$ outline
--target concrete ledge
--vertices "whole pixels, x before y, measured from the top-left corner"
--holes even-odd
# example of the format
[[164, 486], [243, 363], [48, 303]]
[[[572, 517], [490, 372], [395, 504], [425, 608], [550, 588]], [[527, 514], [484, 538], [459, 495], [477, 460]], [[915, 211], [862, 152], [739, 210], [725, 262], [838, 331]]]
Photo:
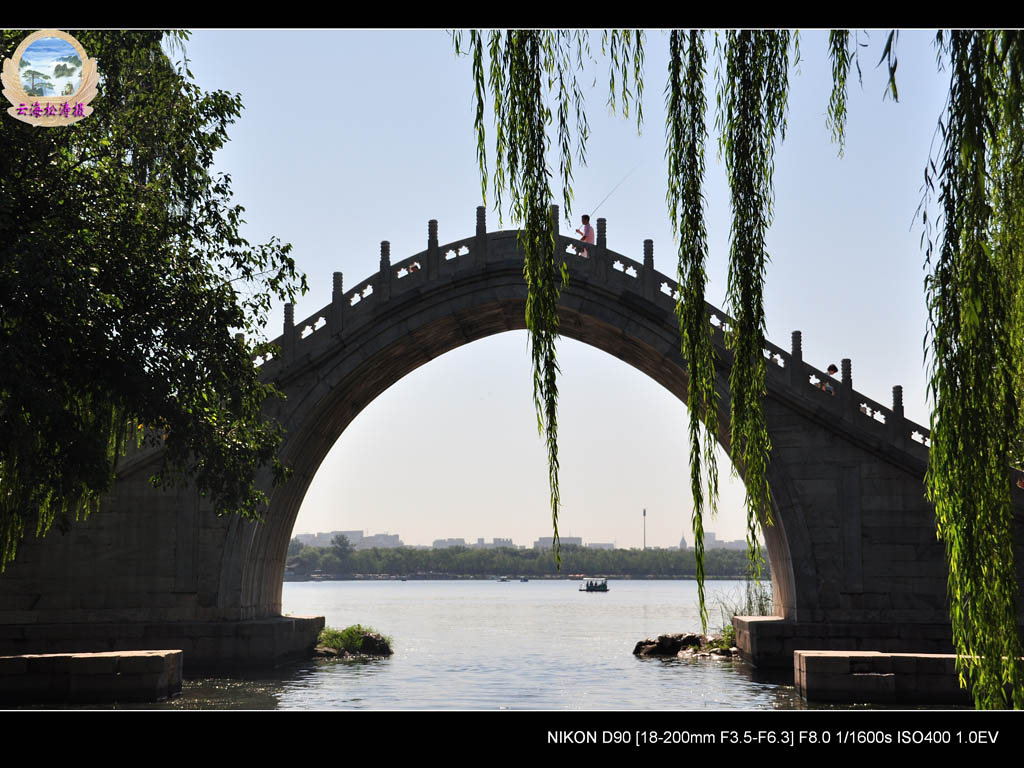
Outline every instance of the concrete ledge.
[[178, 650], [147, 650], [100, 653], [34, 654], [0, 657], [0, 702], [11, 705], [45, 702], [157, 701], [179, 694], [182, 686], [182, 652]]
[[853, 703], [971, 704], [971, 699], [967, 691], [960, 688], [953, 654], [884, 653], [872, 651], [840, 651], [798, 650], [793, 653], [794, 682], [799, 694], [809, 701]]
[[736, 644], [743, 659], [760, 668], [794, 670], [794, 652], [798, 650], [843, 651], [876, 651], [891, 654], [951, 654], [953, 650], [951, 640], [952, 632], [949, 624], [896, 624], [792, 622], [779, 617], [737, 617], [732, 620], [736, 635]]
[[33, 624], [30, 629], [20, 625], [0, 625], [0, 654], [16, 655], [65, 654], [91, 653], [97, 658], [89, 664], [100, 665], [114, 663], [98, 660], [104, 653], [172, 648], [180, 650], [191, 674], [195, 671], [239, 670], [274, 667], [298, 659], [311, 657], [319, 634], [325, 623], [324, 617], [273, 617], [259, 620], [207, 622], [150, 622], [83, 624]]

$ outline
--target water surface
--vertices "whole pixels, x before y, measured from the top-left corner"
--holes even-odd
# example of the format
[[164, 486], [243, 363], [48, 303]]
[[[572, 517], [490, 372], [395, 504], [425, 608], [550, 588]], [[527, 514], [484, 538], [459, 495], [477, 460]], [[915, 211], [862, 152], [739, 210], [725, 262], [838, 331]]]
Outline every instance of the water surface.
[[[755, 681], [752, 668], [736, 659], [642, 659], [631, 655], [637, 641], [663, 633], [700, 631], [695, 582], [611, 580], [609, 593], [580, 593], [575, 581], [556, 580], [514, 581], [454, 581], [285, 582], [282, 610], [291, 615], [324, 615], [329, 626], [370, 625], [392, 637], [395, 654], [390, 659], [361, 662], [308, 662], [249, 680], [208, 679], [186, 682], [184, 696], [162, 706], [183, 708], [566, 710], [587, 709], [767, 709], [803, 707], [792, 686]], [[708, 582], [708, 596], [736, 599], [742, 582]], [[723, 623], [719, 610], [711, 604], [709, 628]]]

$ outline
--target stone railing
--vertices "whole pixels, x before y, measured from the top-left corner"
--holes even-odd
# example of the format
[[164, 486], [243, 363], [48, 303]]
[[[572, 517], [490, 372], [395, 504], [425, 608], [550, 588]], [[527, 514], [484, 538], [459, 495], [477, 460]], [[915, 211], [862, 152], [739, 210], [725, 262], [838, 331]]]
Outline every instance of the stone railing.
[[[428, 223], [427, 249], [392, 265], [389, 241], [381, 242], [379, 270], [349, 290], [344, 290], [342, 272], [335, 272], [331, 303], [299, 322], [294, 322], [294, 306], [285, 305], [284, 334], [273, 341], [279, 352], [254, 359], [270, 375], [278, 373], [324, 334], [333, 336], [372, 321], [376, 308], [411, 291], [456, 279], [475, 269], [522, 267], [522, 253], [516, 244], [514, 231], [486, 232], [485, 208], [478, 207], [475, 235], [440, 246], [436, 219]], [[786, 387], [849, 423], [904, 450], [919, 453], [930, 445], [930, 430], [903, 417], [902, 387], [894, 385], [890, 407], [853, 390], [850, 359], [841, 359], [841, 374], [838, 380], [802, 360], [802, 332], [794, 330], [789, 351], [765, 341], [767, 384], [773, 388]], [[558, 234], [555, 253], [567, 263], [571, 278], [617, 293], [631, 293], [673, 313], [678, 296], [678, 281], [654, 270], [652, 240], [643, 241], [643, 261], [637, 261], [606, 248], [606, 219], [598, 219], [595, 244]], [[718, 358], [731, 362], [732, 354], [725, 341], [734, 321], [720, 309], [706, 303], [706, 310]], [[552, 206], [557, 223], [558, 206]]]

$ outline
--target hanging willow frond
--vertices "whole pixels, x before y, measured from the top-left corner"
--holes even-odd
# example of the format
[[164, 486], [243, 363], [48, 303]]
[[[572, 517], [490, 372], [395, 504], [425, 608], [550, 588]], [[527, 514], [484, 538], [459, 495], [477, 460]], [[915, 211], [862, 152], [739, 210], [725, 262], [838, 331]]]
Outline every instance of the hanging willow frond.
[[896, 73], [898, 65], [897, 50], [899, 35], [899, 30], [891, 30], [887, 38], [885, 46], [881, 57], [878, 63], [879, 67], [885, 60], [888, 71], [888, 79], [883, 98], [891, 95], [894, 101], [899, 101], [896, 79]]
[[933, 272], [926, 280], [931, 348], [929, 391], [934, 402], [926, 489], [936, 509], [938, 535], [946, 545], [951, 620], [961, 685], [970, 684], [978, 708], [1006, 707], [1005, 685], [1012, 687], [1014, 707], [1024, 704], [1024, 662], [1017, 620], [1010, 463], [1020, 461], [1021, 429], [1017, 388], [1021, 380], [1021, 294], [1016, 277], [1021, 274], [1022, 204], [1021, 152], [1023, 148], [1020, 78], [1024, 61], [1019, 33], [955, 31], [941, 43], [948, 53], [951, 78], [938, 180], [945, 231], [937, 252], [929, 242], [928, 263], [935, 256]]
[[692, 524], [694, 539], [699, 606], [703, 632], [708, 628], [704, 586], [704, 533], [703, 526], [705, 471], [707, 475], [707, 502], [713, 514], [717, 510], [718, 478], [715, 451], [718, 426], [716, 393], [714, 387], [715, 359], [705, 303], [707, 240], [704, 212], [703, 182], [705, 167], [704, 156], [706, 139], [704, 79], [706, 55], [702, 32], [673, 30], [670, 34], [669, 78], [666, 90], [666, 156], [668, 163], [668, 184], [667, 199], [672, 225], [679, 239], [678, 264], [679, 293], [676, 308], [680, 330], [682, 353], [687, 362], [689, 378], [687, 400], [689, 423], [691, 492], [693, 501]]
[[[585, 164], [586, 143], [589, 133], [583, 94], [575, 75], [590, 56], [587, 32], [530, 30], [491, 31], [487, 43], [487, 77], [484, 81], [484, 39], [479, 29], [470, 32], [476, 104], [477, 157], [480, 166], [482, 194], [486, 202], [488, 183], [484, 116], [486, 95], [490, 94], [496, 131], [495, 170], [491, 186], [500, 218], [504, 193], [510, 195], [512, 216], [520, 223], [520, 241], [524, 250], [524, 276], [527, 283], [526, 324], [530, 333], [533, 387], [538, 426], [547, 448], [555, 560], [560, 563], [558, 521], [560, 502], [557, 432], [558, 369], [556, 354], [559, 322], [557, 308], [560, 292], [569, 280], [568, 268], [555, 252], [557, 226], [551, 206], [550, 173], [545, 156], [550, 142], [545, 131], [552, 120], [548, 97], [556, 104], [559, 169], [565, 216], [571, 216], [574, 140], [578, 162]], [[637, 105], [638, 121], [643, 118], [639, 102], [642, 95], [643, 33], [615, 33], [611, 36], [614, 105], [614, 72], [619, 71], [623, 109], [627, 113], [632, 98]], [[456, 53], [461, 53], [461, 34], [452, 33]]]
[[[56, 455], [40, 436], [29, 414], [24, 414], [15, 430], [6, 436], [14, 450], [9, 450], [8, 458], [0, 461], [0, 574], [13, 561], [18, 544], [25, 532], [25, 509], [35, 513], [35, 535], [42, 538], [53, 527], [66, 531], [72, 522], [86, 518], [98, 510], [101, 494], [113, 483], [115, 463], [131, 440], [138, 440], [132, 421], [123, 407], [101, 395], [91, 394], [68, 400], [65, 406], [67, 412], [84, 434], [93, 436], [94, 444], [86, 447], [95, 450], [90, 454], [80, 445], [64, 446]], [[63, 467], [73, 463], [80, 479], [71, 479]]]
[[[938, 533], [946, 544], [953, 634], [962, 682], [971, 682], [977, 706], [1004, 706], [1009, 686], [1015, 707], [1024, 706], [1024, 673], [1017, 619], [1010, 467], [1024, 468], [1024, 414], [1017, 406], [1024, 391], [1024, 280], [1024, 191], [1024, 41], [1020, 32], [939, 32], [939, 61], [948, 56], [951, 82], [940, 157], [927, 165], [922, 217], [927, 248], [931, 396], [935, 402], [926, 492], [936, 506]], [[775, 142], [785, 133], [789, 33], [739, 31], [715, 39], [719, 54], [717, 124], [731, 190], [733, 214], [727, 299], [736, 324], [726, 337], [735, 359], [730, 376], [730, 446], [733, 463], [744, 473], [751, 562], [759, 565], [757, 521], [771, 522], [767, 469], [770, 449], [762, 406], [765, 387], [763, 284], [766, 263], [765, 234], [773, 216], [772, 179]], [[514, 213], [523, 220], [535, 394], [539, 423], [547, 439], [557, 554], [556, 302], [567, 273], [555, 265], [543, 126], [552, 118], [543, 105], [542, 71], [557, 88], [560, 161], [566, 216], [570, 212], [572, 161], [567, 156], [572, 135], [577, 136], [577, 161], [583, 163], [589, 130], [575, 76], [589, 50], [585, 34], [526, 32], [490, 33], [488, 80], [484, 84], [484, 39], [478, 31], [471, 34], [477, 104], [478, 157], [485, 199], [488, 182], [482, 106], [488, 91], [492, 94], [497, 135], [496, 166], [492, 185], [500, 212], [503, 191], [512, 193]], [[702, 192], [704, 143], [703, 40], [698, 33], [671, 32], [667, 109], [668, 206], [680, 240], [678, 317], [689, 373], [691, 468], [698, 569], [702, 573], [703, 468], [707, 471], [708, 499], [713, 511], [718, 484], [713, 452], [716, 427], [714, 360], [703, 311], [706, 245]], [[602, 47], [611, 55], [609, 105], [641, 108], [643, 48], [640, 32], [606, 31]], [[833, 31], [829, 43], [834, 86], [826, 119], [842, 154], [846, 131], [847, 79], [852, 62], [860, 80], [859, 38], [851, 48], [848, 31]], [[886, 95], [898, 100], [896, 81], [898, 32], [891, 31], [879, 61], [888, 68]], [[932, 244], [927, 202], [938, 188], [944, 233], [939, 249]], [[576, 116], [575, 135], [566, 126], [572, 111]]]
[[725, 34], [724, 53], [725, 67], [719, 69], [718, 126], [730, 186], [733, 213], [727, 298], [736, 325], [726, 337], [735, 357], [730, 374], [730, 447], [733, 464], [743, 468], [746, 489], [747, 535], [751, 564], [756, 579], [760, 577], [759, 518], [771, 524], [770, 496], [767, 479], [770, 445], [762, 404], [765, 391], [765, 321], [763, 295], [765, 270], [768, 259], [765, 237], [773, 215], [773, 179], [775, 138], [784, 139], [788, 76], [789, 32], [731, 31]]
[[847, 114], [847, 79], [853, 56], [849, 47], [849, 30], [831, 30], [829, 38], [830, 55], [832, 64], [833, 87], [826, 119], [826, 127], [831, 130], [833, 137], [839, 148], [838, 153], [842, 158], [845, 145], [845, 130]]
[[[616, 110], [616, 77], [619, 77], [621, 91], [619, 97], [622, 107], [623, 116], [628, 117], [631, 100], [636, 106], [638, 132], [643, 122], [642, 100], [643, 92], [643, 64], [644, 60], [643, 47], [644, 33], [640, 30], [620, 30], [614, 29], [605, 31], [602, 41], [602, 53], [607, 53], [611, 62], [609, 70], [609, 92], [608, 105], [613, 114]], [[635, 93], [630, 88], [630, 78], [631, 74]]]

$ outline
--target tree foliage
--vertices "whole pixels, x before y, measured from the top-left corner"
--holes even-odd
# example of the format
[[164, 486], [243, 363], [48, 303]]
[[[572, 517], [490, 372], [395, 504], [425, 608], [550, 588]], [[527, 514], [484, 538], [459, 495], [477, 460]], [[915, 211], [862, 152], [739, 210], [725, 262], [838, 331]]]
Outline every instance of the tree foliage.
[[350, 558], [354, 551], [354, 549], [349, 539], [343, 534], [339, 534], [332, 538], [331, 545], [332, 551], [336, 556], [340, 562], [344, 563]]
[[[566, 266], [554, 255], [553, 231], [531, 223], [545, 218], [550, 201], [545, 128], [552, 115], [545, 105], [542, 81], [546, 74], [552, 99], [558, 104], [559, 163], [566, 215], [571, 211], [572, 183], [568, 114], [569, 93], [575, 105], [579, 160], [583, 160], [588, 129], [574, 72], [581, 68], [586, 35], [561, 31], [490, 32], [488, 78], [484, 80], [484, 36], [475, 30], [470, 36], [477, 107], [478, 157], [485, 197], [488, 177], [484, 133], [484, 103], [488, 93], [494, 101], [497, 167], [494, 183], [498, 205], [506, 188], [511, 192], [513, 213], [522, 220], [528, 289], [527, 322], [533, 344], [534, 390], [539, 425], [546, 436], [557, 561], [558, 462], [557, 457], [557, 304], [559, 288], [569, 280]], [[783, 134], [790, 36], [785, 32], [757, 33], [729, 33], [722, 48], [727, 70], [719, 84], [719, 119], [734, 205], [733, 249], [730, 264], [729, 299], [738, 324], [728, 338], [738, 360], [731, 377], [731, 444], [734, 463], [743, 467], [747, 488], [748, 528], [752, 565], [756, 572], [758, 520], [770, 521], [767, 469], [769, 447], [761, 403], [764, 390], [764, 345], [763, 280], [767, 254], [763, 243], [772, 210], [771, 177], [776, 136]], [[683, 41], [674, 32], [667, 95], [669, 110], [667, 131], [670, 172], [668, 201], [673, 223], [680, 235], [680, 329], [694, 387], [690, 392], [691, 482], [695, 501], [694, 528], [702, 531], [703, 478], [706, 471], [711, 507], [718, 491], [713, 443], [716, 433], [713, 385], [714, 361], [704, 310], [706, 235], [704, 231], [702, 196], [705, 100], [703, 94], [704, 54], [702, 33], [692, 33], [688, 41], [689, 59], [682, 64]], [[617, 97], [626, 115], [635, 93], [637, 119], [641, 121], [643, 33], [615, 30], [605, 33], [603, 47], [610, 56], [609, 105], [614, 108]], [[529, 168], [536, 182], [528, 188], [513, 169]], [[539, 53], [525, 58], [515, 53], [521, 45]], [[701, 578], [701, 616], [707, 625]], [[455, 34], [455, 46], [458, 53], [461, 37]], [[701, 419], [708, 433], [701, 438]], [[521, 167], [519, 157], [530, 157]], [[523, 92], [531, 96], [524, 106]]]
[[735, 324], [726, 338], [735, 358], [730, 371], [730, 450], [733, 463], [744, 471], [748, 529], [747, 538], [753, 565], [759, 562], [757, 533], [760, 521], [771, 524], [770, 499], [767, 476], [770, 447], [763, 409], [765, 389], [765, 319], [763, 302], [765, 271], [768, 259], [765, 239], [773, 214], [773, 177], [775, 141], [784, 138], [790, 39], [789, 32], [738, 31], [726, 33], [722, 58], [726, 61], [718, 85], [718, 127], [731, 193], [733, 215], [727, 291], [727, 302]]
[[[251, 245], [240, 235], [243, 209], [231, 203], [230, 177], [211, 173], [214, 154], [227, 140], [227, 127], [241, 114], [241, 99], [225, 92], [202, 93], [187, 72], [174, 68], [162, 46], [162, 32], [74, 32], [100, 67], [101, 81], [92, 116], [65, 128], [39, 128], [7, 118], [0, 120], [0, 326], [0, 566], [9, 563], [27, 526], [42, 534], [96, 509], [100, 495], [112, 485], [117, 458], [131, 440], [163, 447], [163, 460], [154, 482], [167, 485], [192, 477], [217, 510], [257, 517], [266, 497], [253, 483], [258, 469], [268, 466], [279, 480], [285, 473], [276, 456], [281, 430], [260, 417], [261, 405], [275, 390], [260, 381], [251, 360], [255, 350], [234, 333], [257, 334], [262, 327], [272, 296], [288, 301], [306, 286], [284, 244]], [[0, 40], [0, 57], [9, 57], [28, 31], [4, 31]]]
[[666, 87], [667, 124], [666, 133], [666, 156], [668, 168], [667, 200], [672, 225], [678, 237], [678, 266], [679, 294], [676, 308], [684, 357], [688, 362], [690, 376], [687, 401], [689, 420], [691, 494], [693, 502], [692, 514], [699, 607], [703, 629], [707, 628], [707, 613], [704, 586], [705, 568], [703, 516], [706, 498], [711, 511], [715, 511], [718, 492], [718, 482], [715, 452], [718, 429], [718, 406], [715, 385], [715, 359], [710, 326], [706, 319], [705, 302], [707, 246], [703, 188], [706, 135], [704, 86], [706, 53], [702, 32], [673, 30], [670, 34], [669, 82]]
[[[502, 548], [473, 548], [461, 546], [433, 549], [403, 547], [366, 549], [352, 552], [347, 558], [340, 558], [333, 547], [304, 546], [294, 538], [289, 549], [287, 571], [300, 576], [308, 576], [317, 571], [330, 575], [385, 575], [443, 578], [458, 576], [557, 576], [561, 572], [599, 574], [612, 577], [617, 576], [669, 578], [694, 578], [697, 565], [694, 550], [640, 549], [595, 549], [569, 545], [562, 545], [560, 570], [546, 550]], [[746, 553], [741, 550], [709, 549], [704, 567], [709, 578], [743, 579], [748, 570]]]
[[[1024, 286], [1015, 277], [1024, 272], [1024, 135], [1024, 36], [1011, 30], [938, 34], [940, 68], [949, 66], [951, 93], [941, 128], [942, 150], [927, 168], [923, 219], [929, 243], [927, 251], [931, 395], [934, 401], [927, 492], [936, 507], [938, 536], [946, 543], [953, 636], [962, 682], [971, 684], [978, 707], [1005, 706], [1007, 688], [1019, 708], [1024, 697], [1022, 649], [1019, 631], [1010, 466], [1024, 467], [1024, 417], [1019, 406], [1024, 390]], [[733, 217], [727, 291], [728, 307], [736, 322], [726, 338], [735, 358], [730, 375], [730, 452], [745, 478], [751, 564], [757, 563], [757, 526], [771, 521], [767, 478], [770, 450], [762, 404], [765, 389], [764, 326], [765, 235], [772, 219], [774, 148], [784, 135], [790, 47], [800, 59], [795, 34], [744, 30], [718, 34], [717, 127], [731, 192]], [[534, 350], [534, 390], [540, 425], [546, 429], [553, 518], [557, 537], [556, 337], [559, 264], [551, 249], [551, 230], [543, 225], [549, 203], [544, 129], [552, 114], [544, 108], [543, 77], [558, 109], [559, 160], [567, 215], [573, 195], [567, 103], [576, 111], [577, 162], [584, 162], [588, 128], [575, 75], [589, 49], [583, 32], [489, 32], [489, 78], [485, 78], [483, 35], [471, 32], [479, 159], [485, 196], [488, 177], [484, 133], [484, 104], [491, 96], [497, 133], [497, 198], [508, 188], [517, 217], [524, 221], [527, 242], [528, 322]], [[666, 106], [667, 201], [672, 225], [679, 238], [679, 297], [677, 306], [682, 350], [689, 368], [690, 475], [696, 542], [701, 543], [705, 505], [714, 510], [717, 486], [713, 439], [717, 432], [713, 353], [704, 310], [706, 239], [703, 192], [706, 51], [703, 31], [671, 31]], [[826, 122], [842, 154], [845, 138], [848, 74], [854, 65], [860, 78], [859, 38], [835, 29], [828, 40], [833, 82]], [[605, 35], [611, 62], [609, 106], [629, 98], [642, 92], [643, 36], [618, 29]], [[897, 100], [898, 31], [888, 33], [878, 63], [889, 70], [885, 95]], [[938, 244], [933, 243], [927, 205], [937, 189], [943, 216]], [[703, 579], [703, 551], [696, 550], [697, 580]], [[705, 595], [700, 587], [701, 615], [706, 627]], [[561, 286], [569, 278], [561, 264]]]
[[1020, 161], [1024, 147], [1024, 106], [1021, 78], [1024, 73], [1024, 37], [1018, 32], [957, 31], [937, 37], [950, 71], [950, 96], [941, 124], [943, 141], [939, 157], [925, 174], [930, 196], [937, 187], [943, 225], [938, 244], [929, 239], [927, 257], [933, 268], [926, 284], [929, 314], [930, 392], [934, 401], [927, 489], [936, 509], [938, 533], [945, 544], [949, 568], [950, 610], [961, 681], [970, 681], [978, 707], [1005, 706], [1005, 686], [1011, 689], [1015, 708], [1024, 705], [1024, 653], [1019, 634], [1010, 465], [1022, 466], [1024, 429], [1020, 407], [1024, 381], [1024, 295], [1020, 283], [1024, 237], [1024, 171]]

